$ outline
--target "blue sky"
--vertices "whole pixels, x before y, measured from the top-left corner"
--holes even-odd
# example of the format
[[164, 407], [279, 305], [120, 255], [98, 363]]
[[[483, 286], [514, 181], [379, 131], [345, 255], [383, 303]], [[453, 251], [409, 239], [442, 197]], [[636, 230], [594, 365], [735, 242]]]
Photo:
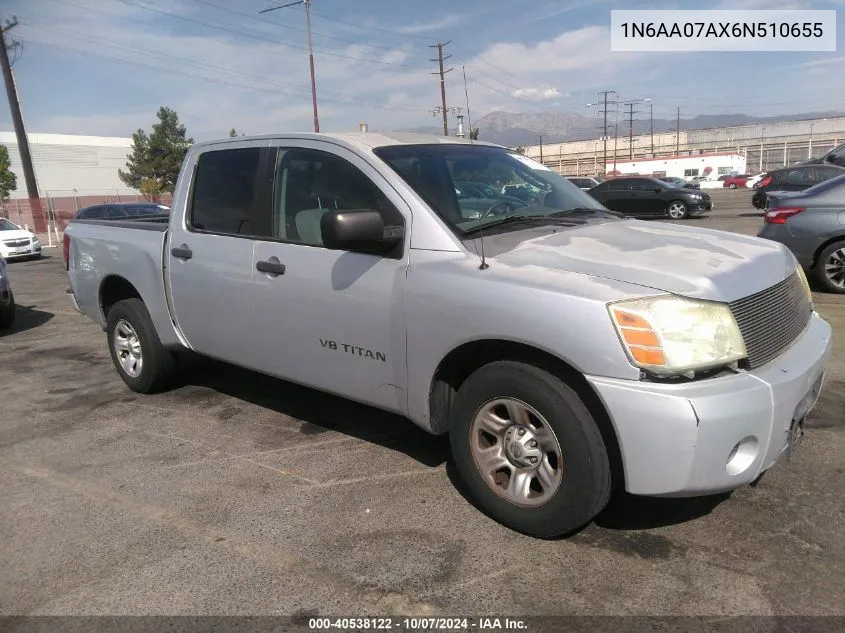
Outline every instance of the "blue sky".
[[[438, 124], [429, 111], [441, 101], [432, 43], [450, 40], [448, 64], [456, 69], [447, 75], [448, 104], [465, 105], [461, 66], [465, 67], [473, 118], [494, 110], [529, 113], [551, 111], [590, 114], [585, 106], [600, 90], [615, 89], [622, 99], [652, 98], [655, 117], [671, 118], [679, 106], [683, 115], [743, 113], [760, 116], [836, 109], [845, 111], [845, 0], [734, 0], [637, 2], [632, 0], [437, 0], [393, 2], [381, 0], [312, 0], [315, 59], [322, 131], [349, 131], [365, 120], [373, 130]], [[304, 13], [300, 5], [259, 16], [259, 10], [282, 3], [258, 0], [2, 0], [2, 17], [16, 15], [21, 23], [6, 36], [24, 42], [14, 68], [28, 129], [32, 132], [128, 136], [140, 126], [148, 130], [160, 105], [174, 107], [196, 140], [224, 136], [232, 126], [247, 133], [310, 131], [312, 124]], [[609, 26], [611, 8], [837, 9], [837, 53], [611, 53]], [[6, 103], [0, 104], [0, 129], [12, 129]]]

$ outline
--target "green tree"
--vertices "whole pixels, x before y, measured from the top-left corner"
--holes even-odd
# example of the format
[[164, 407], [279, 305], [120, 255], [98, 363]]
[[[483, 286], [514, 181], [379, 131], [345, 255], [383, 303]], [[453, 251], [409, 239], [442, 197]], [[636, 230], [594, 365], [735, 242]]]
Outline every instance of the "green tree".
[[161, 199], [162, 189], [161, 185], [155, 178], [145, 178], [140, 181], [139, 190], [145, 198], [151, 201], [157, 202]]
[[514, 150], [518, 153], [524, 155], [526, 154], [526, 150], [523, 146], [519, 146]]
[[234, 127], [232, 127], [229, 133], [229, 137], [236, 137], [239, 135]]
[[478, 140], [479, 132], [479, 128], [473, 128], [470, 130], [470, 134], [469, 136], [470, 140]]
[[17, 190], [17, 179], [16, 175], [11, 169], [11, 162], [8, 149], [5, 145], [0, 145], [0, 199], [4, 200], [8, 198], [11, 192]]
[[[127, 159], [127, 171], [119, 170], [119, 177], [126, 185], [139, 190], [143, 180], [150, 179], [157, 181], [159, 192], [172, 192], [176, 182], [183, 161], [189, 147], [193, 143], [193, 139], [186, 136], [186, 127], [180, 123], [176, 111], [162, 106], [157, 113], [158, 122], [153, 125], [150, 135], [140, 128], [133, 136], [132, 152]], [[146, 183], [147, 190], [151, 190], [151, 183]]]

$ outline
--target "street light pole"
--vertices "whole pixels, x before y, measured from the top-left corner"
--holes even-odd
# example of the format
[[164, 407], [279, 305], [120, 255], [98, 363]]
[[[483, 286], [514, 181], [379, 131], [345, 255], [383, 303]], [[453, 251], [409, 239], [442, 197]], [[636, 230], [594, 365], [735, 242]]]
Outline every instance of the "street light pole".
[[651, 155], [653, 159], [655, 155], [654, 148], [654, 140], [653, 117], [653, 103], [648, 99], [650, 108], [650, 133]]
[[304, 4], [305, 8], [307, 29], [307, 48], [309, 59], [309, 63], [311, 87], [313, 116], [314, 133], [320, 133], [317, 103], [315, 74], [315, 70], [312, 41], [311, 21], [310, 14], [310, 6], [311, 0], [296, 0], [296, 1], [262, 10], [258, 12], [260, 14], [300, 4]]

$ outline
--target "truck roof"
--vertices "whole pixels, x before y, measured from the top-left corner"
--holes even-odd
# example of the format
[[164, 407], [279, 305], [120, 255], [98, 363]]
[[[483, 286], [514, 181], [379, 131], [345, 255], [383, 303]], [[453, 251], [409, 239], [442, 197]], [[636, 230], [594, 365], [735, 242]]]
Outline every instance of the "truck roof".
[[207, 146], [248, 141], [276, 139], [307, 140], [329, 140], [358, 150], [370, 151], [374, 148], [395, 145], [447, 144], [470, 145], [482, 145], [496, 147], [502, 147], [493, 143], [429, 134], [402, 132], [371, 132], [338, 133], [302, 133], [272, 134], [232, 137], [195, 143], [194, 146], [200, 148]]

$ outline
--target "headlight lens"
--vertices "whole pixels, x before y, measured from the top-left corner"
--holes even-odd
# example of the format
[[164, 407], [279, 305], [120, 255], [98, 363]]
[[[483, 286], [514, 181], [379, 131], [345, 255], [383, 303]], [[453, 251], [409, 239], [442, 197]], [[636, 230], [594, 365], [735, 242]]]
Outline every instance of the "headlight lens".
[[671, 295], [659, 296], [608, 304], [610, 315], [627, 355], [634, 365], [659, 375], [683, 375], [695, 371], [727, 365], [747, 356], [746, 348], [737, 324], [728, 306], [722, 303], [694, 300]]

